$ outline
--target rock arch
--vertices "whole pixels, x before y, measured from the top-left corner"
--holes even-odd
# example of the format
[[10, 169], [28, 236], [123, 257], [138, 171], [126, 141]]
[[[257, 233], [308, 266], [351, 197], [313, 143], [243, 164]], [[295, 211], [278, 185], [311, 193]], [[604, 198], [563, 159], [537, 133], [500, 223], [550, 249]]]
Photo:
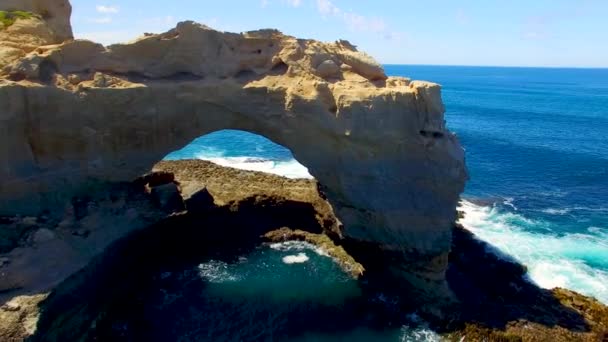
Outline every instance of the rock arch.
[[[45, 45], [15, 53], [17, 47], [1, 41], [0, 48], [14, 53], [2, 60], [0, 79], [0, 213], [33, 212], [68, 197], [91, 181], [119, 181], [132, 180], [147, 171], [168, 153], [183, 146], [196, 137], [222, 129], [237, 129], [259, 134], [288, 148], [319, 182], [345, 228], [344, 234], [353, 240], [372, 244], [389, 253], [398, 253], [405, 262], [391, 267], [412, 283], [431, 289], [444, 288], [444, 275], [451, 238], [451, 227], [456, 217], [455, 208], [466, 178], [464, 154], [455, 136], [446, 129], [439, 85], [395, 77], [387, 77], [378, 63], [346, 42], [325, 43], [286, 36], [272, 29], [238, 34], [219, 32], [192, 22], [183, 22], [171, 31], [157, 35], [147, 35], [134, 42], [107, 47], [87, 41], [69, 39], [58, 45]], [[20, 35], [29, 37], [31, 31], [10, 32], [12, 42]], [[37, 26], [46, 24], [43, 18], [32, 18]], [[37, 1], [56, 5], [57, 1]]]

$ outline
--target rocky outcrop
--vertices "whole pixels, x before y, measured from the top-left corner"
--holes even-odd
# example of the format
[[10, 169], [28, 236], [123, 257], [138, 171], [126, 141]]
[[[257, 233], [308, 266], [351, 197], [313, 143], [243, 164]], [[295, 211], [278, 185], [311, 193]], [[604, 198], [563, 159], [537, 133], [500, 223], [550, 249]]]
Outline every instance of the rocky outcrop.
[[[3, 37], [10, 36], [30, 34], [39, 38], [44, 38], [46, 43], [60, 43], [73, 38], [72, 27], [71, 29], [70, 19], [72, 8], [68, 0], [2, 0], [0, 3], [0, 11], [11, 11], [18, 10], [33, 13], [36, 17], [15, 27], [5, 28], [8, 32], [0, 33]], [[40, 30], [43, 25], [46, 28]], [[39, 30], [32, 30], [33, 28]]]
[[[287, 147], [317, 180], [344, 226], [342, 233], [350, 239], [377, 246], [391, 254], [398, 254], [405, 262], [391, 265], [396, 275], [423, 290], [424, 295], [442, 297], [449, 296], [444, 280], [456, 204], [466, 178], [464, 154], [455, 136], [446, 129], [439, 86], [431, 83], [386, 76], [379, 64], [347, 42], [325, 43], [294, 38], [273, 30], [254, 31], [241, 34], [223, 33], [193, 22], [182, 22], [166, 33], [147, 35], [133, 42], [106, 47], [89, 41], [73, 40], [65, 23], [69, 22], [69, 3], [58, 0], [4, 1], [2, 6], [35, 11], [52, 34], [46, 45], [59, 37], [65, 42], [17, 51], [20, 47], [0, 41], [0, 55], [12, 51], [0, 69], [0, 214], [29, 213], [56, 206], [100, 183], [132, 180], [145, 173], [168, 153], [184, 146], [197, 137], [220, 129], [239, 129], [259, 134]], [[12, 32], [2, 32], [13, 40], [18, 39]]]

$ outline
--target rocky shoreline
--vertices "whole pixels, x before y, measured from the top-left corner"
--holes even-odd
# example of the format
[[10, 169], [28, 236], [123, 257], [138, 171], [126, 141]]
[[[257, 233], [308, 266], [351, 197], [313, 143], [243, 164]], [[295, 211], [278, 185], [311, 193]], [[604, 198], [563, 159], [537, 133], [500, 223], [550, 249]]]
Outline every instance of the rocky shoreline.
[[[292, 180], [272, 175], [221, 167], [205, 161], [187, 160], [183, 161], [164, 161], [156, 165], [153, 173], [131, 184], [123, 184], [101, 194], [91, 193], [88, 198], [73, 202], [62, 218], [3, 218], [1, 231], [34, 222], [23, 234], [9, 252], [1, 255], [4, 264], [0, 268], [2, 283], [5, 287], [14, 267], [27, 274], [28, 262], [37, 262], [30, 253], [48, 253], [45, 258], [68, 264], [70, 270], [82, 265], [80, 271], [70, 276], [67, 271], [63, 279], [12, 278], [26, 283], [1, 290], [0, 340], [19, 341], [29, 335], [32, 341], [100, 340], [117, 338], [113, 323], [121, 302], [134, 295], [148, 274], [163, 264], [186, 263], [208, 253], [231, 260], [262, 243], [292, 240], [307, 241], [323, 249], [353, 276], [358, 278], [364, 292], [363, 298], [372, 298], [380, 290], [396, 298], [396, 306], [379, 308], [368, 299], [362, 299], [348, 304], [383, 318], [379, 324], [400, 324], [400, 312], [418, 311], [446, 340], [531, 341], [604, 341], [608, 335], [608, 308], [595, 300], [564, 289], [543, 290], [525, 280], [526, 268], [493, 253], [491, 248], [458, 225], [454, 226], [447, 278], [456, 302], [440, 311], [426, 310], [401, 286], [391, 292], [389, 275], [374, 263], [374, 257], [359, 257], [363, 250], [342, 236], [340, 223], [313, 180]], [[62, 258], [49, 248], [71, 243], [77, 238], [80, 247], [105, 246], [96, 257], [84, 252], [79, 257]], [[116, 224], [116, 218], [109, 220], [110, 214], [124, 218], [123, 224], [137, 222], [140, 226], [122, 231], [123, 237], [101, 234], [110, 224]], [[146, 212], [151, 213], [143, 219], [132, 219], [135, 211], [140, 217]], [[219, 230], [199, 227], [224, 227]], [[174, 188], [179, 191], [177, 202], [175, 197]]]

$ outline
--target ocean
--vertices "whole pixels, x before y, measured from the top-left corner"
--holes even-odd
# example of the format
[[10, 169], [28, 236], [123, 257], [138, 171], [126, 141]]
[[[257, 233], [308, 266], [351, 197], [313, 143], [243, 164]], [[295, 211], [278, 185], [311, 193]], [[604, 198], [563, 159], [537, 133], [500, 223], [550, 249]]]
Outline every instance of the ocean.
[[[465, 150], [470, 177], [459, 208], [465, 212], [462, 224], [477, 236], [528, 266], [530, 280], [545, 288], [564, 287], [594, 297], [608, 305], [608, 69], [571, 69], [385, 65], [387, 74], [441, 83], [448, 127], [457, 134]], [[344, 295], [355, 291], [347, 280], [335, 275], [336, 269], [329, 266], [332, 262], [307, 246], [295, 244], [267, 251], [255, 256], [257, 264], [276, 266], [273, 270], [257, 272], [255, 282], [243, 275], [249, 274], [256, 266], [200, 263], [198, 275], [213, 283], [257, 282], [259, 286], [229, 287], [221, 291], [246, 292], [248, 296], [256, 297], [255, 289], [263, 291], [266, 280], [279, 288], [281, 280], [294, 291], [299, 285], [304, 292], [312, 267], [316, 276], [334, 283], [319, 293], [337, 288], [348, 288]], [[288, 150], [262, 137], [245, 132], [226, 130], [200, 137], [184, 148], [168, 155], [166, 159], [200, 158], [226, 166], [273, 173], [293, 178], [310, 178], [307, 169], [296, 161]], [[359, 336], [375, 339], [414, 341], [431, 341], [437, 339], [433, 333], [419, 326], [413, 330], [405, 326], [379, 336], [358, 331]]]

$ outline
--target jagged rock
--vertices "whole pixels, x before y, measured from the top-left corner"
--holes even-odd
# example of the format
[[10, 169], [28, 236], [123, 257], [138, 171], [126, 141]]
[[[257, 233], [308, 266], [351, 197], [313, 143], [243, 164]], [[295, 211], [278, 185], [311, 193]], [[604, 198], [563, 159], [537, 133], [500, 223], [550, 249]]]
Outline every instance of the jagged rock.
[[[439, 86], [428, 82], [390, 80], [376, 61], [347, 42], [326, 43], [297, 39], [274, 30], [262, 30], [239, 34], [219, 32], [194, 22], [182, 22], [169, 32], [145, 36], [131, 43], [105, 47], [91, 42], [70, 40], [69, 5], [66, 0], [6, 0], [0, 8], [10, 5], [23, 9], [43, 8], [42, 22], [64, 39], [63, 43], [14, 51], [19, 35], [0, 41], [0, 50], [17, 59], [0, 66], [0, 146], [0, 214], [35, 212], [62, 202], [95, 182], [133, 181], [168, 153], [184, 146], [196, 137], [222, 129], [240, 129], [260, 134], [290, 149], [318, 180], [344, 226], [344, 235], [351, 239], [376, 245], [407, 260], [393, 268], [405, 280], [422, 288], [430, 296], [448, 296], [444, 276], [456, 204], [467, 177], [463, 151], [456, 137], [446, 129]], [[319, 77], [317, 67], [328, 59], [341, 66], [331, 83]], [[91, 75], [75, 87], [67, 81], [70, 74]]]
[[21, 308], [21, 306], [19, 304], [11, 302], [8, 302], [0, 307], [1, 310], [11, 312], [15, 312], [20, 310]]
[[187, 210], [192, 213], [197, 212], [204, 212], [215, 207], [214, 199], [206, 188], [203, 188], [195, 193], [185, 200], [185, 205]]
[[169, 212], [176, 212], [184, 210], [184, 203], [180, 193], [179, 189], [175, 183], [169, 183], [167, 184], [159, 185], [151, 188], [151, 195], [161, 210]]
[[157, 171], [144, 175], [138, 180], [145, 185], [152, 187], [175, 182], [175, 177], [173, 173], [161, 171]]
[[81, 82], [81, 78], [77, 75], [73, 74], [69, 75], [68, 76], [68, 80], [72, 85], [76, 85], [80, 83]]

